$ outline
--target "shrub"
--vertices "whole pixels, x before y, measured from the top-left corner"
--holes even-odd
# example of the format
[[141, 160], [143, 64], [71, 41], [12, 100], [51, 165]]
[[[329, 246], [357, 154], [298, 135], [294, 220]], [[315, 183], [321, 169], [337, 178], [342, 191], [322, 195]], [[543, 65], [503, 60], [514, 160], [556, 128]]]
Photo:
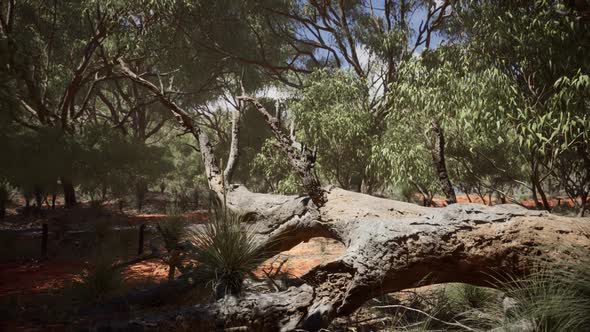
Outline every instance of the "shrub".
[[94, 265], [80, 273], [79, 280], [73, 284], [73, 289], [76, 295], [82, 300], [86, 302], [102, 302], [110, 295], [123, 288], [123, 279], [120, 270], [112, 268], [112, 264], [108, 259], [102, 258], [98, 258]]
[[504, 324], [513, 324], [517, 322], [527, 321], [531, 323], [537, 331], [590, 331], [590, 270], [589, 259], [585, 259], [568, 266], [549, 266], [537, 273], [523, 280], [511, 281], [504, 284], [507, 296], [513, 298], [516, 304], [514, 310], [507, 315]]
[[241, 292], [244, 280], [264, 259], [263, 251], [256, 239], [252, 229], [242, 227], [242, 222], [244, 218], [229, 210], [225, 204], [215, 207], [211, 214], [211, 221], [194, 230], [191, 239], [194, 249], [194, 257], [199, 263], [198, 267], [199, 277], [203, 278], [213, 290], [217, 298], [221, 298], [227, 295], [237, 295]]
[[495, 306], [488, 306], [476, 315], [469, 316], [470, 325], [491, 329], [499, 327], [508, 331], [518, 331], [526, 329], [534, 331], [590, 331], [590, 258], [582, 258], [575, 263], [551, 264], [545, 263], [534, 273], [523, 279], [512, 278], [506, 281], [499, 282], [499, 287], [505, 294], [504, 303], [497, 302]]

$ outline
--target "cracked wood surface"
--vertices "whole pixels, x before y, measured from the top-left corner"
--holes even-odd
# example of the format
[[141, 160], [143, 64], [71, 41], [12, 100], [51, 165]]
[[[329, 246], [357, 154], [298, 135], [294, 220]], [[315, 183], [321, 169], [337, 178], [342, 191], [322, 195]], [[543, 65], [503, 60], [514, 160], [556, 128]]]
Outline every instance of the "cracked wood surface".
[[327, 237], [342, 242], [346, 249], [340, 257], [312, 269], [302, 277], [306, 284], [281, 292], [258, 294], [246, 294], [239, 298], [229, 298], [207, 305], [201, 305], [175, 312], [171, 315], [133, 322], [135, 327], [146, 328], [185, 324], [196, 326], [203, 323], [216, 322], [216, 326], [248, 326], [252, 330], [275, 331], [289, 331], [298, 328], [312, 332], [327, 326], [334, 318], [351, 314], [365, 302], [376, 296], [421, 285], [448, 282], [461, 282], [479, 285], [489, 285], [502, 275], [518, 276], [526, 274], [530, 267], [539, 260], [552, 261], [575, 258], [573, 251], [567, 250], [573, 246], [590, 249], [588, 219], [560, 217], [541, 211], [528, 210], [516, 205], [499, 205], [492, 207], [475, 204], [454, 204], [444, 208], [436, 209], [383, 199], [335, 188], [326, 189], [327, 203], [319, 209], [307, 196], [285, 196], [251, 193], [245, 187], [236, 186], [228, 195], [228, 204], [234, 209], [249, 216], [260, 239], [270, 251], [285, 251], [313, 237]]

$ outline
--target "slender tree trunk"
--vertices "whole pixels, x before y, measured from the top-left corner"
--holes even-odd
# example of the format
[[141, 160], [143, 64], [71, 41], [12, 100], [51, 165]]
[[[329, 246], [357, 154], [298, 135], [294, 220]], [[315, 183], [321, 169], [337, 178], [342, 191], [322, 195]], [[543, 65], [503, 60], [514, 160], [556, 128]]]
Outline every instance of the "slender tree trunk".
[[256, 108], [264, 117], [271, 130], [277, 139], [280, 148], [286, 156], [291, 168], [298, 174], [302, 181], [303, 187], [314, 203], [319, 207], [323, 206], [325, 202], [325, 191], [321, 186], [321, 184], [314, 170], [316, 159], [316, 149], [310, 149], [304, 145], [294, 140], [294, 137], [290, 137], [281, 130], [278, 120], [268, 112], [260, 102], [255, 98], [244, 96], [239, 97], [239, 99], [253, 103]]
[[[234, 172], [238, 163], [240, 155], [239, 144], [240, 131], [241, 111], [242, 106], [238, 109], [233, 111], [232, 114], [231, 137], [230, 149], [229, 153], [226, 167], [224, 171], [224, 186], [228, 187], [232, 180]], [[281, 114], [280, 113], [277, 108], [277, 114]], [[241, 100], [239, 104], [242, 104]], [[280, 125], [280, 119], [279, 121], [279, 127]]]
[[466, 190], [465, 194], [467, 198], [469, 203], [472, 203], [472, 199], [470, 197], [468, 192]]
[[51, 205], [51, 209], [54, 210], [55, 208], [55, 206], [57, 194], [58, 193], [54, 192], [52, 194]]
[[537, 181], [537, 189], [541, 198], [543, 203], [544, 209], [550, 212], [551, 211], [551, 207], [548, 200], [544, 190], [540, 181]]
[[34, 195], [36, 207], [37, 209], [41, 209], [42, 208], [43, 200], [42, 190], [41, 190], [40, 186], [36, 185], [34, 188]]
[[578, 214], [578, 217], [584, 217], [588, 202], [588, 193], [583, 193], [581, 196], [581, 203]]
[[505, 204], [507, 203], [506, 196], [507, 195], [501, 194], [499, 193], [500, 200], [501, 204]]
[[366, 194], [371, 194], [372, 188], [372, 187], [367, 180], [363, 177], [362, 182], [361, 180], [360, 192]]
[[144, 224], [142, 224], [139, 229], [138, 244], [138, 251], [137, 255], [139, 256], [143, 254], [144, 248], [144, 236], [146, 225]]
[[4, 218], [6, 215], [6, 204], [8, 200], [9, 193], [6, 187], [2, 184], [0, 184], [0, 218]]
[[534, 203], [536, 208], [540, 210], [541, 209], [542, 209], [541, 203], [539, 201], [537, 196], [536, 185], [535, 186], [534, 181], [531, 177], [531, 182], [532, 184], [531, 189], [532, 199]]
[[482, 201], [482, 203], [485, 205], [489, 205], [486, 202], [484, 195], [482, 194], [480, 189], [478, 188], [477, 187], [476, 192], [478, 196]]
[[[531, 183], [531, 188], [532, 198], [536, 208], [538, 209], [542, 209], [541, 203], [539, 201], [537, 195], [538, 170], [536, 162], [534, 160], [531, 160], [531, 175], [530, 179]], [[533, 158], [535, 157], [530, 157]]]
[[72, 183], [68, 178], [62, 176], [61, 181], [64, 194], [64, 203], [66, 208], [70, 208], [75, 206], [77, 203], [75, 189]]
[[436, 121], [433, 121], [431, 127], [433, 144], [431, 152], [433, 160], [436, 175], [439, 180], [442, 189], [446, 197], [447, 204], [453, 204], [457, 202], [456, 195], [449, 177], [448, 174], [445, 159], [445, 149], [444, 131]]
[[145, 182], [141, 180], [137, 182], [135, 190], [136, 200], [136, 207], [139, 212], [143, 211], [142, 210], [145, 199], [146, 194], [148, 190], [147, 185]]
[[170, 256], [169, 267], [168, 276], [168, 280], [174, 280], [175, 276], [176, 269], [176, 265], [178, 264], [179, 255], [178, 251], [175, 249], [171, 251]]

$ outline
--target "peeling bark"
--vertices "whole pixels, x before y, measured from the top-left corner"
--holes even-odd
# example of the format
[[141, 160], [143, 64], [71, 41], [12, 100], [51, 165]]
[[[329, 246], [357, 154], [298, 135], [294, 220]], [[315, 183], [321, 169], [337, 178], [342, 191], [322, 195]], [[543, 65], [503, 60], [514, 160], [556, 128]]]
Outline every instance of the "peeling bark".
[[240, 123], [242, 109], [239, 109], [232, 112], [231, 140], [230, 150], [228, 157], [227, 165], [224, 171], [224, 176], [225, 186], [228, 187], [231, 182], [235, 168], [236, 168], [240, 156], [239, 147]]

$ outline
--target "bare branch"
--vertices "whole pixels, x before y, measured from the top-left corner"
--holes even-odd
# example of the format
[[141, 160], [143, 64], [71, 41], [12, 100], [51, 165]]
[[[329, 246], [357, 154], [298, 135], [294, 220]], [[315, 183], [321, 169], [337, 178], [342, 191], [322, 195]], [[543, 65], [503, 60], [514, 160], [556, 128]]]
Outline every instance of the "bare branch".
[[314, 172], [316, 156], [315, 152], [296, 142], [294, 138], [283, 132], [278, 119], [270, 114], [260, 102], [256, 98], [248, 96], [240, 96], [239, 99], [247, 102], [251, 102], [264, 117], [266, 121], [278, 142], [279, 146], [288, 159], [289, 163], [295, 172], [299, 175], [303, 182], [303, 186], [313, 201], [318, 206], [322, 206], [326, 203], [325, 192], [321, 187], [319, 180]]
[[194, 136], [198, 143], [203, 160], [210, 189], [221, 195], [224, 190], [224, 185], [221, 179], [221, 173], [216, 158], [214, 154], [212, 145], [207, 134], [194, 124], [193, 120], [188, 113], [167, 97], [157, 86], [134, 73], [126, 64], [122, 59], [119, 59], [119, 66], [123, 74], [134, 82], [145, 88], [158, 98], [163, 105], [169, 109], [181, 125], [184, 128]]

